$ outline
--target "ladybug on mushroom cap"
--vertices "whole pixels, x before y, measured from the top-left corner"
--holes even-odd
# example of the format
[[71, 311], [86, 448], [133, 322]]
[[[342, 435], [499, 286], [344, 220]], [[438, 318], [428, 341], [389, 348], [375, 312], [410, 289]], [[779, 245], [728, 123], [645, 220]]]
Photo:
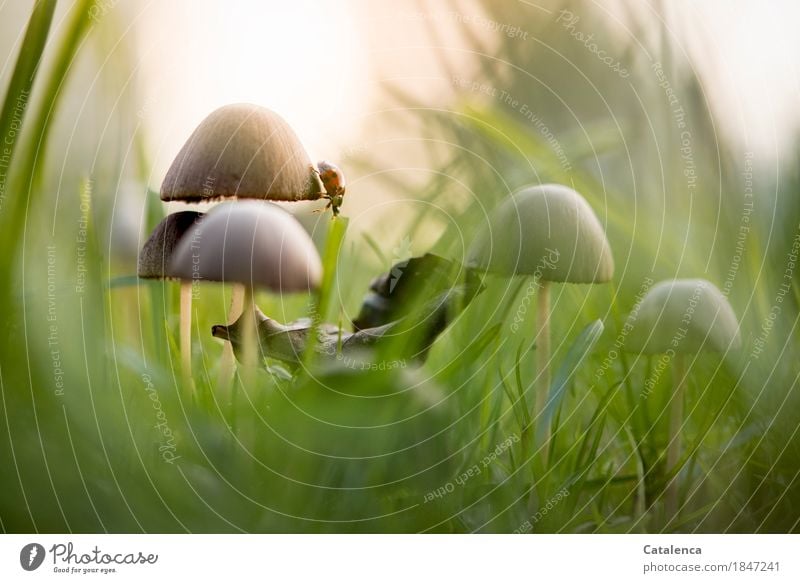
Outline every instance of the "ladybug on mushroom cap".
[[318, 163], [316, 171], [319, 175], [327, 194], [322, 197], [329, 201], [324, 210], [331, 209], [334, 216], [338, 216], [340, 208], [343, 203], [343, 199], [345, 192], [345, 178], [341, 169], [333, 163], [323, 160]]

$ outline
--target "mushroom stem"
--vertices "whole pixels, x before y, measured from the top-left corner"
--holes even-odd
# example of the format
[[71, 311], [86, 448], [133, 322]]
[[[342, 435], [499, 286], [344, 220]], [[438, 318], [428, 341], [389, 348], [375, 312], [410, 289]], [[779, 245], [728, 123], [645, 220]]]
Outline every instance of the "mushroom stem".
[[[540, 280], [539, 285], [539, 292], [537, 300], [536, 339], [537, 381], [536, 385], [535, 408], [531, 415], [532, 419], [540, 418], [547, 402], [550, 384], [550, 373], [549, 369], [550, 351], [550, 281]], [[550, 436], [550, 428], [546, 426], [543, 430], [544, 440], [542, 447], [546, 446]]]
[[245, 386], [248, 386], [252, 378], [252, 372], [255, 366], [256, 362], [257, 331], [255, 313], [255, 307], [252, 286], [245, 287], [244, 302], [244, 306], [242, 314], [243, 351], [242, 362], [244, 369], [244, 376]]
[[[670, 472], [677, 468], [681, 453], [681, 429], [683, 422], [683, 405], [686, 386], [686, 372], [685, 355], [681, 353], [676, 353], [673, 358], [673, 383], [674, 389], [670, 409], [668, 444], [666, 463], [666, 471]], [[665, 509], [669, 520], [676, 515], [678, 510], [678, 476], [677, 471], [665, 490]]]
[[[223, 392], [229, 390], [234, 369], [235, 357], [232, 345], [229, 341], [224, 344], [220, 367], [218, 385]], [[229, 326], [235, 323], [238, 318], [242, 314], [245, 294], [245, 286], [240, 284], [234, 284], [231, 297], [231, 304], [229, 309], [227, 323]]]
[[187, 386], [191, 386], [192, 380], [191, 365], [192, 367], [191, 342], [191, 318], [192, 296], [192, 281], [182, 280], [180, 287], [180, 342], [181, 370], [183, 382]]

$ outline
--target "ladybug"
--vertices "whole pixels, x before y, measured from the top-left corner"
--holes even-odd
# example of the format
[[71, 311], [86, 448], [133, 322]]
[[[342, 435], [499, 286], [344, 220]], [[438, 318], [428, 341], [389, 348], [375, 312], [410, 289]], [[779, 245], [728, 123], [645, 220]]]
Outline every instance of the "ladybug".
[[334, 216], [338, 216], [340, 208], [343, 203], [343, 199], [345, 192], [345, 178], [343, 173], [339, 167], [332, 163], [323, 160], [318, 163], [317, 170], [327, 194], [322, 197], [329, 201], [325, 209], [331, 208]]

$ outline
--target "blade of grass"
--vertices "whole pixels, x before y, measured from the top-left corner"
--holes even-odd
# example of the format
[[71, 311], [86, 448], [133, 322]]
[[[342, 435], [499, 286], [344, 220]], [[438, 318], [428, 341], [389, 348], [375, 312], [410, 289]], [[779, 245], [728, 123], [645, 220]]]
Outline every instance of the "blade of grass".
[[363, 237], [365, 241], [377, 257], [381, 265], [388, 265], [389, 261], [385, 255], [381, 250], [378, 244], [372, 236], [365, 232], [363, 233]]
[[[13, 204], [6, 205], [9, 170], [14, 168], [13, 162], [20, 141], [19, 137], [24, 127], [28, 101], [37, 74], [49, 33], [56, 4], [56, 0], [37, 0], [31, 14], [13, 73], [9, 82], [0, 115], [0, 136], [3, 146], [0, 167], [0, 221], [5, 221], [7, 227], [13, 220], [15, 208]], [[15, 259], [13, 252], [4, 247], [5, 268], [3, 273], [10, 273]], [[0, 291], [0, 305], [9, 306], [9, 295], [14, 292], [8, 286], [1, 286]], [[12, 133], [12, 124], [17, 126]]]
[[526, 397], [521, 375], [521, 368], [522, 352], [524, 345], [523, 341], [518, 348], [515, 363], [515, 379], [517, 391], [517, 401], [522, 408], [525, 425], [521, 428], [523, 434], [526, 434], [530, 427], [531, 423], [531, 419]]
[[445, 366], [437, 376], [441, 380], [448, 379], [460, 371], [463, 371], [465, 366], [470, 363], [474, 363], [490, 344], [498, 338], [501, 324], [495, 324], [482, 332], [477, 338], [466, 347], [460, 357], [453, 360]]
[[336, 276], [340, 249], [347, 230], [348, 221], [347, 217], [332, 217], [323, 255], [323, 275], [322, 282], [315, 299], [314, 313], [312, 319], [312, 329], [308, 337], [303, 357], [304, 365], [303, 370], [307, 370], [315, 351], [317, 340], [317, 330], [320, 323], [324, 321], [327, 316], [329, 309]]
[[577, 370], [602, 334], [604, 327], [602, 321], [596, 320], [585, 327], [570, 348], [564, 360], [560, 366], [551, 385], [548, 400], [541, 414], [541, 419], [537, 420], [536, 435], [537, 442], [541, 442], [544, 438], [556, 411], [561, 405], [567, 389]]
[[[0, 115], [0, 134], [4, 148], [4, 166], [10, 166], [17, 148], [19, 135], [23, 125], [32, 86], [36, 77], [49, 33], [56, 4], [56, 0], [37, 0], [31, 14], [13, 73], [8, 86]], [[5, 195], [5, 184], [6, 176], [4, 172], [0, 177], [1, 183], [0, 195]], [[17, 126], [15, 130], [11, 132], [15, 117]]]
[[12, 169], [12, 189], [15, 195], [10, 201], [3, 231], [4, 249], [13, 262], [17, 250], [21, 244], [21, 234], [25, 225], [25, 215], [32, 202], [31, 197], [37, 190], [38, 174], [43, 165], [43, 153], [57, 106], [62, 95], [66, 80], [78, 51], [84, 42], [91, 20], [89, 12], [96, 0], [80, 0], [73, 10], [72, 17], [66, 27], [66, 31], [60, 42], [52, 69], [46, 77], [46, 83], [42, 90], [42, 98], [32, 119], [32, 123], [17, 164]]
[[639, 443], [630, 426], [626, 424], [624, 428], [632, 448], [635, 460], [637, 481], [634, 495], [635, 497], [634, 501], [633, 516], [636, 519], [635, 524], [639, 523], [639, 518], [645, 514], [646, 510], [646, 497], [645, 478], [644, 461], [639, 447]]
[[520, 412], [517, 402], [518, 401], [505, 381], [505, 375], [500, 364], [498, 364], [498, 371], [500, 383], [504, 392], [510, 403], [519, 428], [525, 428], [525, 419], [524, 412]]
[[[613, 398], [615, 390], [620, 385], [617, 383], [606, 391], [600, 400], [585, 431], [575, 460], [576, 462], [573, 468], [573, 472], [577, 472], [586, 464], [582, 462], [584, 454], [587, 450], [593, 431], [597, 428], [602, 434], [602, 431], [609, 401]], [[591, 461], [591, 456], [587, 461]]]
[[[159, 285], [149, 286], [149, 307], [155, 354], [162, 355], [166, 353], [166, 343], [162, 324], [166, 319], [164, 300], [167, 287], [163, 281], [158, 281]], [[164, 217], [164, 211], [158, 194], [148, 189], [145, 211], [146, 217], [147, 233], [151, 232], [161, 221]]]

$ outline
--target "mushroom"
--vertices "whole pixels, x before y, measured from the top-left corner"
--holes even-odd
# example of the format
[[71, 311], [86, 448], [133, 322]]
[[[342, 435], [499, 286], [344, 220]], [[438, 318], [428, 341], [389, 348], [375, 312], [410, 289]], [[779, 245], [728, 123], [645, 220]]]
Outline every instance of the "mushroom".
[[538, 373], [535, 406], [532, 417], [541, 412], [546, 404], [550, 381], [549, 365], [550, 357], [549, 305], [550, 282], [581, 283], [601, 283], [609, 281], [613, 276], [614, 264], [610, 246], [603, 229], [592, 209], [583, 197], [571, 188], [555, 183], [524, 188], [505, 200], [491, 215], [487, 229], [483, 230], [475, 240], [469, 251], [467, 265], [507, 276], [521, 275], [534, 276], [538, 285], [536, 345]]
[[253, 289], [257, 286], [281, 293], [307, 291], [319, 286], [322, 270], [320, 258], [308, 234], [290, 214], [274, 205], [256, 201], [219, 204], [181, 240], [170, 262], [169, 274], [178, 278], [234, 283], [244, 286], [243, 330], [244, 362], [249, 368], [255, 362], [256, 330], [257, 315], [253, 299]]
[[[163, 201], [179, 201], [191, 203], [227, 198], [285, 201], [315, 200], [326, 197], [336, 216], [339, 210], [345, 190], [344, 176], [339, 168], [329, 162], [320, 162], [319, 168], [315, 168], [297, 135], [282, 117], [269, 109], [254, 104], [240, 103], [220, 107], [207, 116], [198, 126], [181, 149], [170, 167], [162, 184], [160, 196]], [[240, 315], [244, 289], [235, 285], [232, 296], [228, 322], [232, 322]], [[223, 357], [230, 369], [233, 363], [233, 355], [228, 346]]]
[[161, 188], [161, 199], [165, 201], [199, 202], [228, 197], [291, 201], [316, 200], [325, 194], [319, 170], [314, 168], [301, 142], [286, 121], [275, 112], [257, 105], [240, 103], [220, 107], [207, 116], [195, 130], [179, 152], [167, 173]]
[[[203, 217], [203, 213], [192, 211], [182, 211], [166, 216], [154, 229], [139, 253], [137, 273], [139, 277], [145, 279], [171, 279], [168, 268], [170, 260], [179, 242], [187, 231], [198, 221]], [[187, 383], [191, 378], [191, 321], [192, 283], [190, 278], [181, 282], [180, 299], [180, 347], [182, 379]]]
[[[740, 345], [739, 324], [736, 315], [725, 297], [717, 287], [704, 279], [682, 279], [670, 281], [663, 281], [653, 286], [634, 308], [627, 319], [626, 326], [630, 331], [625, 345], [628, 351], [643, 354], [665, 354], [673, 363], [673, 391], [670, 408], [668, 443], [665, 466], [669, 470], [677, 469], [681, 451], [681, 431], [687, 374], [685, 356], [703, 351], [724, 352], [735, 349]], [[665, 508], [668, 514], [674, 515], [677, 509], [678, 496], [677, 473], [665, 490]]]

